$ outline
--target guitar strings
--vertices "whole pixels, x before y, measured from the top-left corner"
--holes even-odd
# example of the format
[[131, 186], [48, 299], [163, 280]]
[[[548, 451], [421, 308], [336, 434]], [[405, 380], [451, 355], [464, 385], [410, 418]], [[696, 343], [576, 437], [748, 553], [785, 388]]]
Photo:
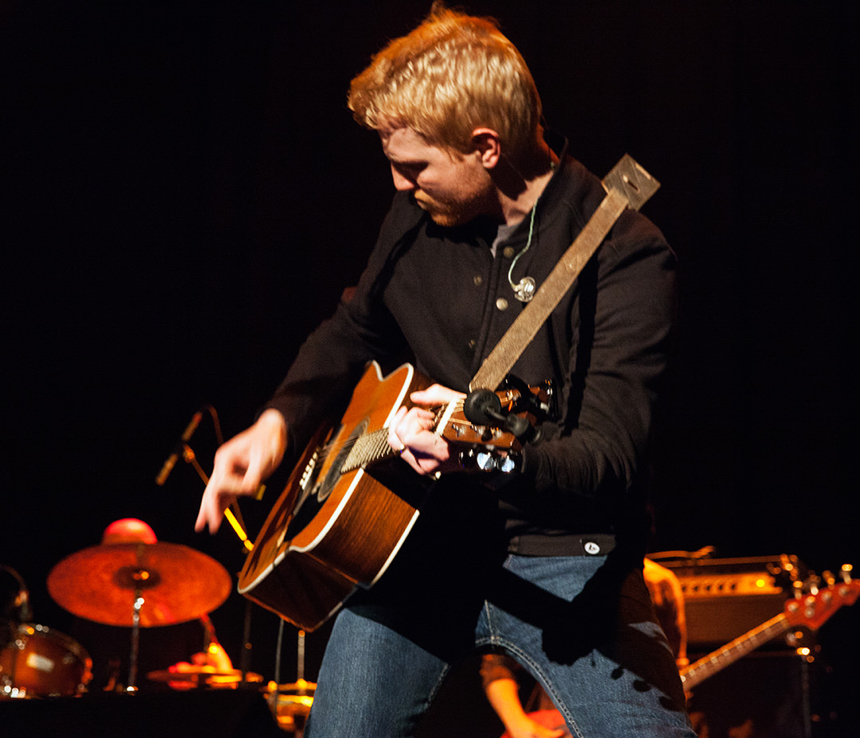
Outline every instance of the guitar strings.
[[[364, 433], [357, 437], [351, 437], [344, 440], [335, 440], [320, 447], [317, 452], [319, 461], [324, 462], [333, 454], [337, 454], [343, 451], [351, 452], [360, 442], [370, 446], [383, 437], [387, 439], [388, 427]], [[377, 448], [377, 453], [372, 455], [368, 461], [376, 460], [386, 455], [397, 453], [386, 443], [386, 448]], [[454, 411], [462, 411], [465, 397], [454, 401]], [[437, 421], [443, 410], [444, 408], [437, 411]], [[450, 422], [458, 422], [453, 420]]]

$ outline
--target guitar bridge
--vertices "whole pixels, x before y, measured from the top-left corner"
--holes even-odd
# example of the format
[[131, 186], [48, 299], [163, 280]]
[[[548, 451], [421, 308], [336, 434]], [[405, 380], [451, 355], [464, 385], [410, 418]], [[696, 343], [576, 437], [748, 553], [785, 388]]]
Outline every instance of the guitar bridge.
[[306, 491], [308, 486], [311, 482], [316, 465], [318, 461], [319, 453], [318, 448], [313, 454], [305, 467], [299, 483], [302, 490]]

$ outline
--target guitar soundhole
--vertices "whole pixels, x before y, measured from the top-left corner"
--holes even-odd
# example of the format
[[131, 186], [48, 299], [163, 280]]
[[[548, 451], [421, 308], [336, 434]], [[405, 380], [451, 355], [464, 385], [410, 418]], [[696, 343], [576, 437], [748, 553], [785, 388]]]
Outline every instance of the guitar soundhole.
[[289, 541], [312, 521], [334, 489], [342, 476], [341, 471], [358, 438], [362, 436], [367, 426], [367, 419], [355, 427], [346, 439], [342, 441], [343, 426], [338, 426], [321, 446], [316, 449], [306, 468], [302, 478], [300, 497], [294, 509], [293, 516], [283, 538]]

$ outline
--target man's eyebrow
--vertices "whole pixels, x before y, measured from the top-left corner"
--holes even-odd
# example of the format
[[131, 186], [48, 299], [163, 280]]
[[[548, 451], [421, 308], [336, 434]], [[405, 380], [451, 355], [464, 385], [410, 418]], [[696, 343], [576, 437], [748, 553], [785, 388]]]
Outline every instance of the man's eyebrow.
[[409, 164], [412, 163], [426, 163], [426, 159], [419, 157], [413, 157], [407, 156], [399, 157], [395, 154], [389, 152], [385, 152], [386, 157], [391, 161], [397, 163]]
[[388, 157], [391, 164], [396, 167], [406, 169], [418, 169], [426, 167], [428, 162], [422, 159], [397, 159]]

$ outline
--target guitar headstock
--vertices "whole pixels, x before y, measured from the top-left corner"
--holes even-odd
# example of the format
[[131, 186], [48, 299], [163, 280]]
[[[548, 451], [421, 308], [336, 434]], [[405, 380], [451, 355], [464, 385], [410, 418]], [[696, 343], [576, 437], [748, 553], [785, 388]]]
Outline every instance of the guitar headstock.
[[[437, 431], [447, 440], [455, 444], [472, 448], [479, 447], [516, 451], [520, 450], [521, 445], [518, 439], [511, 433], [502, 429], [501, 425], [480, 425], [472, 423], [465, 415], [462, 401], [458, 401], [446, 416], [442, 415], [446, 422], [437, 426]], [[496, 393], [505, 409], [513, 407], [518, 398], [518, 393], [510, 391]]]
[[843, 581], [832, 581], [825, 587], [813, 586], [810, 592], [790, 600], [785, 604], [785, 615], [789, 623], [793, 626], [800, 626], [815, 631], [834, 614], [842, 605], [852, 605], [860, 595], [860, 580], [852, 580], [848, 574], [850, 567], [842, 567]]
[[[469, 420], [464, 411], [464, 400], [458, 400], [443, 408], [437, 416], [436, 432], [452, 443], [472, 449], [478, 449], [517, 452], [522, 448], [521, 435], [516, 435], [502, 425], [502, 420], [497, 424], [479, 424]], [[553, 396], [552, 386], [548, 383], [538, 386], [530, 386], [514, 381], [495, 393], [488, 393], [490, 397], [495, 396], [498, 401], [499, 413], [504, 418], [513, 417], [527, 423], [531, 430], [538, 416], [545, 417], [550, 415]]]

